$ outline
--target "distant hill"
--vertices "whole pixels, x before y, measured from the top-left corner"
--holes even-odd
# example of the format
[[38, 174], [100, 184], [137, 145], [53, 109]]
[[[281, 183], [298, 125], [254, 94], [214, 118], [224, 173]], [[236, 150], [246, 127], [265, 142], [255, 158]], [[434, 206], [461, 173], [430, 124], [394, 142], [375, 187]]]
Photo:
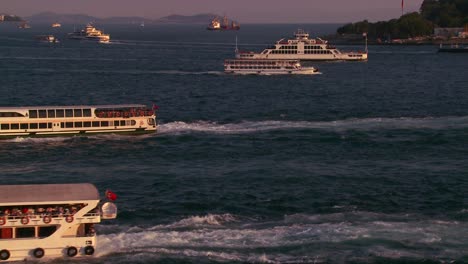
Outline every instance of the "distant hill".
[[219, 17], [218, 15], [214, 14], [200, 14], [189, 16], [178, 15], [174, 14], [174, 15], [167, 16], [156, 20], [155, 22], [158, 23], [163, 23], [184, 24], [207, 24], [214, 18], [218, 16]]
[[141, 17], [131, 16], [133, 17], [117, 17], [101, 18], [80, 14], [59, 14], [51, 12], [43, 12], [24, 18], [32, 23], [42, 23], [46, 24], [50, 23], [59, 22], [63, 24], [84, 24], [92, 22], [103, 24], [131, 24], [144, 22], [146, 24], [160, 23], [169, 24], [208, 24], [210, 20], [217, 16], [216, 14], [199, 14], [191, 16], [185, 16], [176, 14], [153, 20]]
[[25, 17], [26, 20], [31, 22], [32, 23], [51, 23], [58, 22], [68, 24], [85, 24], [91, 22], [95, 22], [101, 19], [95, 17], [86, 15], [78, 14], [59, 14], [51, 12], [43, 12], [38, 14], [37, 14], [27, 17]]

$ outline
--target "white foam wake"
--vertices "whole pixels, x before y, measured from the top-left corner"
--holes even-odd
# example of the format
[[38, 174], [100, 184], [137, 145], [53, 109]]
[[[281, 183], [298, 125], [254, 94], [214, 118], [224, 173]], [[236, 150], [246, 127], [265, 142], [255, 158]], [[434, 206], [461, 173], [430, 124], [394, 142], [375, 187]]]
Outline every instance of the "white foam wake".
[[468, 127], [468, 115], [461, 117], [439, 117], [413, 118], [409, 117], [393, 118], [355, 118], [333, 121], [279, 121], [275, 120], [269, 121], [244, 121], [237, 123], [229, 123], [225, 124], [209, 121], [205, 121], [187, 122], [177, 121], [159, 125], [159, 132], [166, 134], [177, 134], [195, 132], [202, 132], [222, 134], [239, 134], [260, 132], [276, 130], [299, 129], [318, 129], [340, 131], [355, 130], [359, 131], [380, 130], [403, 129], [443, 129], [464, 128]]
[[[416, 215], [391, 215], [363, 212], [355, 212], [326, 215], [293, 215], [280, 220], [262, 222], [249, 220], [245, 221], [233, 215], [214, 215], [189, 217], [172, 224], [137, 228], [128, 226], [127, 230], [98, 236], [100, 255], [112, 254], [141, 255], [151, 258], [164, 256], [175, 257], [181, 256], [213, 259], [219, 261], [262, 262], [266, 263], [291, 262], [310, 262], [315, 260], [346, 259], [352, 257], [369, 256], [391, 258], [412, 257], [410, 258], [457, 259], [468, 254], [468, 238], [458, 235], [468, 232], [468, 223], [455, 221], [422, 218]], [[297, 248], [292, 254], [284, 253], [283, 248]], [[107, 227], [118, 230], [123, 228]], [[182, 225], [186, 228], [174, 228]]]

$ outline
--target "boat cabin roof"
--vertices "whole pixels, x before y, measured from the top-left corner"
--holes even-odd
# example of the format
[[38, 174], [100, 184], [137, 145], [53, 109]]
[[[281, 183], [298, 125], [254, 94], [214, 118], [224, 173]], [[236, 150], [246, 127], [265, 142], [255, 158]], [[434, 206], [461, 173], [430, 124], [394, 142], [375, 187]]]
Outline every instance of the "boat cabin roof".
[[129, 108], [138, 108], [147, 107], [146, 105], [140, 104], [120, 104], [118, 105], [87, 105], [65, 106], [27, 106], [13, 107], [15, 106], [7, 107], [0, 107], [0, 111], [9, 110], [27, 110], [34, 109], [32, 110], [52, 109], [73, 109], [94, 108], [98, 108], [102, 109], [104, 108], [108, 109]]
[[66, 203], [74, 201], [93, 200], [99, 200], [100, 198], [97, 188], [93, 184], [87, 183], [79, 183], [75, 184], [43, 184], [21, 185], [0, 185], [0, 205], [10, 204], [9, 205], [52, 203], [57, 203], [64, 202]]

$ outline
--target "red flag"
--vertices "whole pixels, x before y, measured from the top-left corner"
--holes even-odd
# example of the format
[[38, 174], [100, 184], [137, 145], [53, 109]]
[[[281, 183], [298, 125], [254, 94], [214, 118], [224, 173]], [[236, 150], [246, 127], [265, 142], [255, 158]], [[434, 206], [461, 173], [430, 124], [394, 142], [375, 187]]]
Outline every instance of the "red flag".
[[115, 201], [117, 199], [117, 195], [113, 192], [109, 190], [106, 190], [105, 194], [107, 199], [112, 200], [110, 201]]
[[154, 111], [159, 109], [160, 108], [156, 105], [154, 103], [152, 107], [153, 111]]

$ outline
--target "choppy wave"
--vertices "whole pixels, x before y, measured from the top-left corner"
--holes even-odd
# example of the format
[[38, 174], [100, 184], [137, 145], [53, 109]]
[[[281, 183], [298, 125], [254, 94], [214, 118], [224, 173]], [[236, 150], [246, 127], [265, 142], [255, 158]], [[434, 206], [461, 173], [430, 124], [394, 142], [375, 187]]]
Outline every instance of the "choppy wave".
[[[260, 262], [265, 263], [295, 263], [328, 262], [340, 263], [346, 260], [382, 258], [397, 259], [404, 258], [442, 260], [443, 259], [456, 260], [468, 255], [468, 237], [460, 235], [468, 232], [468, 223], [424, 218], [417, 215], [391, 215], [363, 212], [353, 212], [324, 215], [291, 215], [279, 220], [266, 222], [248, 220], [228, 214], [220, 215], [192, 216], [170, 224], [150, 227], [127, 227], [103, 226], [103, 234], [98, 237], [100, 255], [124, 254], [130, 258], [156, 259], [161, 257], [188, 258], [193, 257], [217, 261]], [[176, 229], [182, 225], [185, 229]]]
[[381, 130], [404, 129], [434, 129], [438, 130], [464, 128], [468, 128], [468, 116], [460, 117], [435, 117], [415, 118], [411, 117], [391, 118], [355, 118], [332, 121], [245, 121], [237, 123], [228, 123], [224, 124], [215, 122], [207, 121], [185, 122], [177, 121], [159, 125], [159, 133], [168, 134], [178, 134], [194, 132], [202, 132], [222, 134], [240, 134], [261, 132], [277, 130], [302, 129], [318, 129], [340, 131], [353, 130], [362, 131]]

